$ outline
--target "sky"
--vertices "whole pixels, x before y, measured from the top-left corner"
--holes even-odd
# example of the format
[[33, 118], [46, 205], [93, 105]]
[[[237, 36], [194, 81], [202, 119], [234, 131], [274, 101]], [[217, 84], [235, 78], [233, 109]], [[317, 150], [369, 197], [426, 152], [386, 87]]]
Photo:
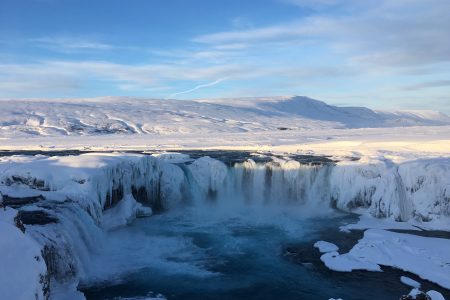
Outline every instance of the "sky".
[[431, 109], [450, 113], [450, 0], [127, 0], [0, 0], [0, 99], [29, 98], [79, 98], [103, 96], [128, 96], [179, 99], [293, 95], [304, 95], [336, 105], [361, 106], [382, 109]]

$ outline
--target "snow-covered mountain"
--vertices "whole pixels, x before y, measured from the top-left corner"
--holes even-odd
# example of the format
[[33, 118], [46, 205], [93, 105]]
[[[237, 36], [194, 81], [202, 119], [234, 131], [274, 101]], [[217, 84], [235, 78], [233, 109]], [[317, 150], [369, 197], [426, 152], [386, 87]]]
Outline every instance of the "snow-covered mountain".
[[305, 97], [285, 97], [185, 100], [140, 99], [125, 97], [105, 97], [89, 99], [39, 100], [0, 100], [0, 137], [11, 137], [35, 135], [49, 136], [72, 135], [137, 134], [205, 133], [226, 132], [257, 132], [279, 130], [298, 130], [344, 128], [369, 128], [415, 126], [446, 125], [450, 124], [450, 117], [442, 113], [423, 111], [409, 111], [391, 112], [377, 111], [362, 107], [341, 107], [329, 105], [324, 102]]

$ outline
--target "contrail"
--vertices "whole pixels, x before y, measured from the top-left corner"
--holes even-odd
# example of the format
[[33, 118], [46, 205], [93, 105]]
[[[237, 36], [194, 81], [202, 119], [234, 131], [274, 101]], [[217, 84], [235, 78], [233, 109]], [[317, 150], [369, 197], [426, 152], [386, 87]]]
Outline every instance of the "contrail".
[[222, 82], [227, 79], [229, 78], [225, 77], [224, 77], [209, 83], [203, 84], [196, 86], [193, 88], [185, 91], [174, 93], [168, 96], [167, 98], [172, 98], [178, 95], [183, 94], [190, 93], [199, 89], [205, 88], [208, 87], [213, 86]]

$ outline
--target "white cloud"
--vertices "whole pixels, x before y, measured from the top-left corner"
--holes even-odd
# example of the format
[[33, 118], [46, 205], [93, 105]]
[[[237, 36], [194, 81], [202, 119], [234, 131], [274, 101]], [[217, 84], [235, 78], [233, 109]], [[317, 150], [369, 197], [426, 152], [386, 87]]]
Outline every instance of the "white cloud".
[[260, 47], [270, 42], [281, 41], [294, 44], [302, 40], [314, 40], [325, 48], [332, 49], [350, 62], [375, 66], [409, 66], [429, 64], [450, 61], [450, 41], [448, 34], [450, 23], [448, 16], [450, 9], [450, 0], [432, 0], [426, 1], [418, 0], [342, 1], [326, 0], [316, 1], [292, 0], [291, 2], [308, 4], [313, 3], [333, 4], [337, 5], [343, 3], [347, 9], [352, 9], [352, 13], [333, 15], [317, 13], [309, 17], [295, 21], [264, 27], [242, 30], [237, 30], [213, 33], [199, 36], [193, 39], [196, 43], [210, 44], [221, 47], [244, 43], [248, 46]]

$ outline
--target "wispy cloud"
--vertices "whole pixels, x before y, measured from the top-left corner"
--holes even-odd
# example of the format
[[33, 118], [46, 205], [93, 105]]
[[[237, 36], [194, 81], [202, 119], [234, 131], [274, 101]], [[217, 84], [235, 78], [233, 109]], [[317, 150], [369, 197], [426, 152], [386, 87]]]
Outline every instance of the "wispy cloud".
[[[314, 8], [326, 6], [332, 6], [336, 5], [341, 4], [346, 1], [340, 0], [279, 0], [282, 2], [295, 5], [302, 7], [312, 7]], [[352, 2], [348, 0], [347, 0], [347, 2]]]
[[177, 96], [182, 94], [186, 94], [191, 93], [197, 90], [205, 88], [214, 86], [226, 80], [227, 80], [226, 76], [225, 78], [221, 78], [211, 82], [205, 84], [201, 84], [194, 87], [190, 89], [183, 91], [171, 94], [166, 98], [173, 98]]
[[[161, 65], [155, 64], [137, 65], [121, 64], [99, 61], [43, 61], [38, 63], [28, 64], [0, 64], [0, 90], [3, 97], [8, 96], [22, 95], [26, 93], [41, 92], [47, 90], [62, 92], [73, 92], [75, 87], [81, 89], [95, 83], [109, 84], [117, 89], [129, 91], [133, 90], [142, 91], [165, 91], [170, 82], [193, 82], [213, 78], [221, 78], [208, 84], [195, 87], [194, 91], [224, 81], [226, 78], [244, 76], [252, 70], [244, 66], [229, 65], [225, 66], [209, 66], [193, 68], [189, 65]], [[181, 94], [189, 92], [185, 91]]]
[[327, 27], [335, 25], [329, 21], [331, 20], [316, 17], [318, 18], [310, 18], [305, 21], [298, 21], [277, 25], [259, 28], [221, 32], [203, 35], [194, 38], [193, 41], [200, 43], [213, 44], [225, 44], [237, 45], [245, 43], [254, 43], [278, 40], [283, 40], [301, 37], [314, 36], [328, 32], [332, 29]]
[[72, 37], [42, 37], [30, 39], [29, 41], [39, 47], [46, 48], [58, 52], [73, 52], [91, 50], [110, 50], [114, 48], [114, 46], [109, 44], [104, 43], [92, 40]]
[[446, 87], [450, 87], [450, 80], [434, 80], [432, 81], [422, 82], [420, 83], [409, 85], [402, 87], [403, 90], [412, 91], [416, 91], [424, 89], [433, 88]]

